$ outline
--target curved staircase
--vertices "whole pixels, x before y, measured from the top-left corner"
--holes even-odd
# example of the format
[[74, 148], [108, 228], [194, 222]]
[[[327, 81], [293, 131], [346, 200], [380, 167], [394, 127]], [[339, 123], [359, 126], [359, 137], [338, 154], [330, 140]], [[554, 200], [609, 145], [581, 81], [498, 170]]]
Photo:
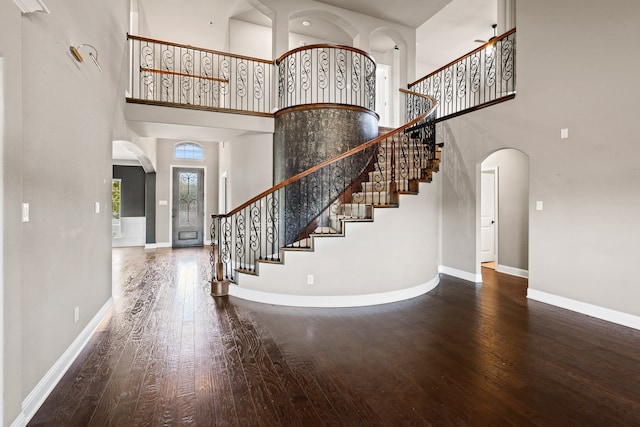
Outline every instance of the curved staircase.
[[[269, 189], [226, 215], [212, 215], [213, 222], [211, 229], [213, 276], [212, 287], [213, 295], [226, 293], [220, 283], [237, 282], [239, 273], [258, 276], [260, 263], [284, 263], [285, 251], [313, 251], [315, 238], [344, 236], [345, 224], [351, 222], [370, 222], [374, 220], [374, 210], [378, 208], [399, 207], [399, 194], [417, 194], [420, 182], [431, 182], [432, 174], [439, 169], [441, 145], [435, 143], [435, 100], [427, 96], [405, 90], [410, 120], [405, 126], [384, 133], [376, 138], [313, 167]], [[355, 175], [344, 171], [351, 165], [352, 157], [364, 154], [370, 157], [368, 164], [355, 180], [346, 183], [343, 177]], [[306, 217], [308, 210], [321, 212], [313, 217]]]

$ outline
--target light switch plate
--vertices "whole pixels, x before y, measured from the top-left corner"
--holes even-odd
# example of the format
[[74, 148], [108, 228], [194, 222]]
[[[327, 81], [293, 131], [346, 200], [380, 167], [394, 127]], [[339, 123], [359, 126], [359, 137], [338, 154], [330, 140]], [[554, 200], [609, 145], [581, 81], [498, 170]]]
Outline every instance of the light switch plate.
[[568, 128], [565, 128], [561, 129], [561, 139], [567, 139], [569, 136]]
[[29, 213], [30, 215], [29, 208], [29, 203], [22, 203], [22, 222], [24, 223], [29, 222]]
[[536, 204], [536, 210], [541, 211], [543, 210], [543, 201], [537, 201]]

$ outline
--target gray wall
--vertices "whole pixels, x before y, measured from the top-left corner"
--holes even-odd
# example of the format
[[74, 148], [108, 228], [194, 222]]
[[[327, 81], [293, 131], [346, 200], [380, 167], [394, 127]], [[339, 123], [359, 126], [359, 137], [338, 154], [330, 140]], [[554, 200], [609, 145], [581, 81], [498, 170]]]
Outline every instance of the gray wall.
[[[110, 226], [111, 148], [113, 139], [123, 139], [126, 133], [122, 110], [127, 61], [124, 39], [128, 14], [128, 1], [92, 2], [73, 0], [48, 2], [51, 14], [40, 13], [22, 16], [14, 2], [6, 1], [0, 3], [0, 53], [5, 61], [6, 115], [7, 128], [3, 139], [4, 207], [4, 231], [5, 337], [4, 426], [19, 416], [23, 400], [111, 296], [111, 245]], [[89, 42], [97, 47], [104, 71], [100, 73], [90, 59], [79, 65], [69, 54], [69, 45]], [[31, 205], [30, 222], [20, 223], [20, 204], [24, 201]], [[80, 309], [80, 322], [74, 323], [73, 312], [77, 305]], [[96, 201], [101, 205], [100, 214], [93, 212]]]
[[22, 20], [20, 11], [12, 2], [4, 1], [0, 3], [0, 54], [3, 58], [4, 68], [4, 103], [6, 107], [4, 114], [4, 133], [2, 137], [3, 162], [2, 167], [4, 186], [2, 194], [3, 202], [3, 288], [4, 317], [2, 321], [4, 336], [3, 360], [4, 386], [3, 392], [4, 414], [3, 425], [9, 425], [20, 412], [23, 395], [22, 375], [23, 365], [21, 350], [22, 346], [22, 265], [21, 260], [23, 248], [21, 219], [19, 213], [22, 200], [22, 102], [23, 96], [21, 91], [23, 79], [21, 26]]
[[504, 266], [522, 270], [528, 270], [528, 228], [529, 214], [528, 209], [529, 187], [529, 159], [524, 153], [513, 149], [502, 149], [488, 156], [481, 164], [482, 169], [498, 168], [498, 262], [499, 266]]
[[[640, 288], [637, 283], [635, 267], [640, 256], [640, 199], [638, 193], [640, 186], [640, 142], [640, 123], [637, 119], [640, 86], [636, 84], [640, 58], [635, 54], [640, 34], [640, 4], [635, 0], [619, 0], [614, 4], [593, 0], [542, 0], [534, 2], [517, 1], [517, 95], [515, 100], [448, 121], [441, 126], [440, 136], [446, 143], [443, 156], [443, 232], [442, 264], [479, 274], [476, 200], [479, 189], [480, 163], [489, 154], [501, 148], [514, 147], [530, 157], [529, 239], [529, 287], [539, 291], [640, 316]], [[569, 128], [569, 139], [560, 139], [561, 128]], [[544, 211], [533, 210], [537, 200], [544, 202]]]

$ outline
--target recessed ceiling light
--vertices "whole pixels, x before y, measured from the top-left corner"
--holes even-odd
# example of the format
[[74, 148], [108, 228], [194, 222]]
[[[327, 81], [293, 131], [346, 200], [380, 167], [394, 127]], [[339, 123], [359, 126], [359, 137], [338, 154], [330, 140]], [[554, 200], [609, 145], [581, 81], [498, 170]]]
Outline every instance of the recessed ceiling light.
[[311, 22], [307, 20], [303, 20], [305, 21], [302, 21], [302, 25], [306, 27], [307, 27], [311, 25]]

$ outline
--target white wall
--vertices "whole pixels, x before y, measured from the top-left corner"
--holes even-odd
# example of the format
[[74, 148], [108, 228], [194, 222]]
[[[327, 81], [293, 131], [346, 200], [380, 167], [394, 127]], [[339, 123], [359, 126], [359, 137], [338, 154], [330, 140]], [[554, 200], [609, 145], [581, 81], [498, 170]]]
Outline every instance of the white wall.
[[[517, 95], [515, 100], [447, 121], [442, 127], [440, 137], [445, 143], [443, 158], [443, 264], [470, 272], [477, 272], [475, 204], [480, 161], [499, 148], [514, 147], [530, 157], [529, 242], [529, 288], [538, 291], [636, 316], [640, 315], [640, 287], [636, 286], [636, 265], [640, 255], [640, 223], [637, 219], [640, 208], [640, 173], [638, 168], [640, 123], [637, 119], [637, 101], [640, 97], [640, 86], [628, 83], [637, 80], [640, 58], [628, 53], [634, 51], [640, 32], [636, 17], [640, 15], [640, 4], [633, 0], [620, 0], [613, 6], [594, 0], [567, 0], [561, 3], [550, 0], [517, 3]], [[569, 139], [561, 139], [559, 131], [564, 128], [569, 128]], [[544, 202], [544, 211], [534, 210], [536, 200]]]
[[229, 51], [233, 53], [263, 59], [272, 59], [272, 45], [271, 28], [234, 19], [229, 19]]
[[141, 25], [142, 35], [158, 39], [207, 48], [227, 51], [229, 47], [229, 18], [250, 8], [249, 2], [244, 0], [227, 1], [222, 8], [219, 2], [212, 1], [206, 2], [202, 1], [190, 2], [186, 7], [183, 3], [170, 0], [138, 0], [141, 6], [141, 18], [146, 25]]
[[[303, 251], [284, 251], [284, 266], [279, 264], [259, 263], [259, 276], [241, 274], [237, 285], [243, 289], [291, 296], [308, 297], [335, 296], [368, 295], [400, 291], [429, 282], [438, 276], [438, 226], [440, 177], [436, 174], [432, 183], [420, 183], [418, 195], [400, 195], [400, 208], [375, 208], [373, 222], [346, 223], [345, 237], [324, 237], [314, 238], [314, 253]], [[314, 285], [308, 285], [306, 277], [310, 274], [314, 276]]]
[[230, 211], [255, 196], [273, 186], [273, 134], [254, 134], [236, 137], [224, 143], [220, 150], [220, 163], [219, 174], [227, 173], [228, 192], [227, 209]]

